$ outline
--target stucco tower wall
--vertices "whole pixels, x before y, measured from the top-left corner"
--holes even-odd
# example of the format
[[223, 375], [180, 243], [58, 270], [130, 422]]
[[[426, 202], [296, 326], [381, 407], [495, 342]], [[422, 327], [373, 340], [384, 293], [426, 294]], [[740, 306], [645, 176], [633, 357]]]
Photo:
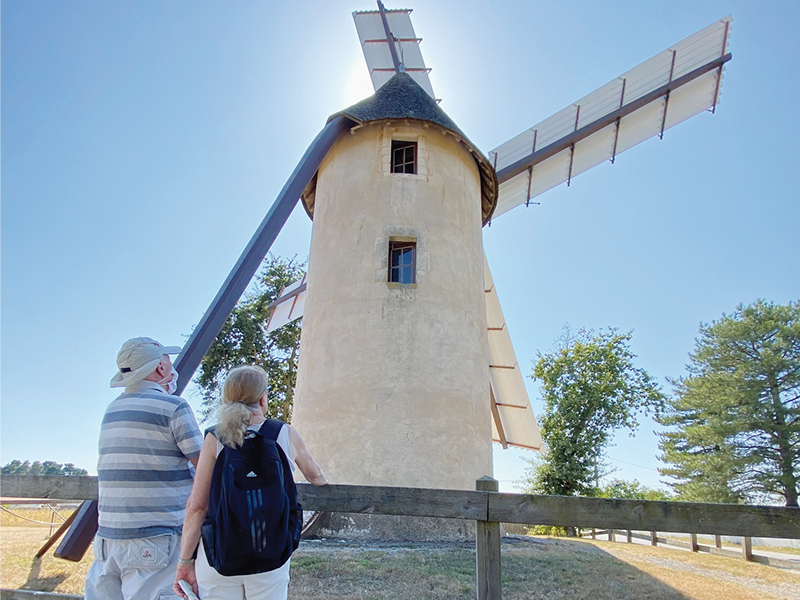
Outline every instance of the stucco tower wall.
[[[408, 122], [399, 125], [382, 123], [359, 127], [336, 143], [320, 167], [317, 179], [307, 292], [293, 420], [333, 483], [474, 489], [475, 480], [492, 469], [479, 172], [473, 158], [453, 137], [434, 127]], [[387, 283], [389, 240], [417, 240], [416, 284], [412, 286]], [[392, 139], [418, 142], [418, 174], [391, 174], [390, 153]]]

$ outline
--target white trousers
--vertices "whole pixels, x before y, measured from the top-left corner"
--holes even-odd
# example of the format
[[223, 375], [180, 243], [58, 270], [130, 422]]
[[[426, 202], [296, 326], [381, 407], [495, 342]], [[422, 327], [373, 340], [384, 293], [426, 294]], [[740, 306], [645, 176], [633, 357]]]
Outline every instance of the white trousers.
[[203, 600], [287, 600], [290, 566], [291, 559], [287, 560], [281, 567], [272, 571], [248, 575], [236, 576], [221, 576], [208, 562], [201, 541], [195, 564], [195, 570], [199, 591], [198, 597]]
[[154, 537], [124, 540], [109, 539], [96, 536], [93, 544], [94, 560], [87, 575], [85, 585], [85, 600], [179, 600], [172, 590], [180, 548], [180, 536], [176, 534], [168, 534]]

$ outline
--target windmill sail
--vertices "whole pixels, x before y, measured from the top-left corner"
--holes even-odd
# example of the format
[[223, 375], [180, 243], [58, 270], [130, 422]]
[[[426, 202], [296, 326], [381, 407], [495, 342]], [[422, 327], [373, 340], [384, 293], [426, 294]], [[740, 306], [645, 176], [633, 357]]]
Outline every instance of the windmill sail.
[[503, 447], [514, 446], [536, 450], [542, 446], [542, 441], [513, 346], [490, 270], [488, 263], [484, 258], [484, 274], [489, 357], [489, 366], [493, 441], [500, 443]]
[[302, 317], [306, 298], [306, 274], [301, 279], [283, 288], [278, 295], [278, 297], [268, 308], [273, 308], [266, 326], [266, 333], [269, 333], [301, 317]]
[[[376, 91], [390, 79], [396, 72], [380, 11], [359, 11], [353, 13], [354, 20], [374, 88]], [[429, 76], [430, 69], [426, 67], [419, 46], [421, 39], [416, 36], [410, 17], [411, 9], [384, 10], [389, 29], [395, 40], [395, 46], [407, 73], [433, 98], [435, 98]]]
[[708, 109], [713, 111], [719, 99], [724, 65], [731, 57], [727, 52], [732, 19], [731, 14], [678, 43], [501, 145], [488, 154], [497, 172], [500, 187], [498, 204], [493, 216], [496, 217], [546, 191], [607, 160], [614, 161], [616, 155], [656, 135], [662, 136], [665, 130]]

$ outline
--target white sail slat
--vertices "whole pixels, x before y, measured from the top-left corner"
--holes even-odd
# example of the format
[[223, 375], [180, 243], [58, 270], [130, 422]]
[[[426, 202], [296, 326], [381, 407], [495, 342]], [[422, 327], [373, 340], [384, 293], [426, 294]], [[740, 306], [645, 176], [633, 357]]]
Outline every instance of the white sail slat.
[[558, 185], [566, 180], [568, 176], [570, 160], [570, 155], [569, 151], [562, 151], [562, 152], [540, 163], [533, 167], [532, 172], [531, 190], [530, 197], [532, 198]]
[[515, 207], [525, 202], [528, 197], [528, 173], [524, 172], [500, 184], [498, 190], [498, 202], [491, 218], [496, 218]]
[[578, 128], [585, 126], [620, 108], [621, 104], [623, 88], [623, 79], [616, 79], [603, 86], [594, 92], [586, 96], [577, 104], [581, 107]]
[[[672, 65], [672, 53], [668, 51], [663, 51], [640, 65], [621, 75], [618, 79], [625, 81], [625, 92], [623, 100], [624, 104], [630, 103], [667, 84], [670, 80], [670, 72]], [[715, 56], [709, 59], [709, 61], [719, 57]]]
[[605, 128], [575, 144], [575, 148], [571, 173], [572, 178], [609, 159], [613, 154], [616, 126], [612, 125]]
[[515, 162], [524, 158], [532, 153], [533, 147], [535, 127], [524, 131], [493, 150], [489, 152], [489, 159], [497, 171], [504, 168]]
[[663, 98], [658, 101], [651, 103], [639, 110], [621, 119], [617, 147], [618, 154], [660, 133], [663, 118], [665, 102]]
[[499, 185], [498, 202], [492, 217], [495, 218], [523, 203], [529, 198], [533, 198], [566, 181], [569, 173], [570, 154], [569, 150], [565, 150], [534, 166], [532, 170], [529, 183], [529, 175], [526, 171]]
[[536, 135], [536, 149], [539, 150], [575, 131], [576, 127], [577, 105], [570, 105], [544, 120], [534, 128]]
[[[540, 450], [543, 444], [533, 412], [528, 406], [526, 409], [497, 405], [497, 409], [507, 445], [533, 450]], [[493, 441], [501, 442], [496, 426], [493, 429]]]
[[[671, 93], [667, 109], [665, 129], [668, 129], [704, 110], [709, 106], [714, 104], [714, 95], [717, 88], [717, 81], [720, 75], [716, 70], [704, 75]], [[716, 102], [719, 103], [719, 97]]]

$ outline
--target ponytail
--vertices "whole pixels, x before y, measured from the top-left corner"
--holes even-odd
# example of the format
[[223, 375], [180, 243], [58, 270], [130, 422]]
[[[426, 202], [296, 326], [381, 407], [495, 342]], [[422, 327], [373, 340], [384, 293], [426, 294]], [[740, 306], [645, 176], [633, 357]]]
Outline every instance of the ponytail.
[[215, 430], [217, 438], [224, 446], [237, 447], [243, 445], [244, 435], [249, 425], [253, 411], [268, 388], [267, 374], [261, 367], [253, 365], [247, 365], [232, 369], [225, 381], [222, 392], [222, 402], [218, 414], [218, 424]]

